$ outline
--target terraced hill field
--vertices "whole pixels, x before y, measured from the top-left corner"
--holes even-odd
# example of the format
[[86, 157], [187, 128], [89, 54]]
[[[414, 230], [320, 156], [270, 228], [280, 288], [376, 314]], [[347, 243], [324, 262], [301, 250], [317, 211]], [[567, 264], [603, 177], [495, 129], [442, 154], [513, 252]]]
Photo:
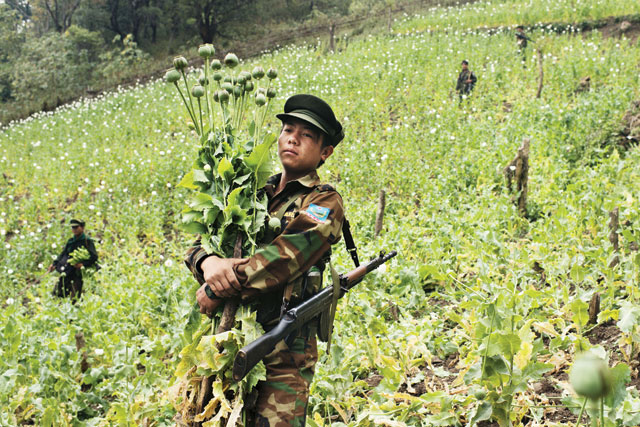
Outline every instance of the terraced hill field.
[[[440, 9], [395, 23], [394, 32], [341, 42], [333, 54], [321, 44], [283, 48], [264, 55], [258, 62], [278, 69], [276, 112], [291, 93], [313, 93], [330, 101], [346, 128], [346, 139], [319, 172], [341, 192], [361, 255], [367, 258], [382, 249], [400, 251], [391, 264], [350, 293], [339, 305], [331, 354], [322, 353], [312, 387], [307, 425], [530, 425], [575, 425], [583, 403], [569, 385], [568, 372], [577, 354], [589, 348], [612, 368], [613, 393], [602, 405], [606, 425], [639, 425], [640, 277], [640, 151], [636, 148], [640, 135], [640, 43], [625, 36], [604, 38], [599, 31], [580, 33], [578, 24], [559, 32], [536, 22], [587, 20], [640, 13], [635, 3], [619, 1], [572, 2], [576, 12], [567, 9], [568, 2], [531, 0], [526, 9], [513, 2], [478, 2], [461, 9]], [[187, 117], [174, 90], [159, 81], [74, 104], [6, 127], [0, 136], [0, 295], [0, 418], [5, 425], [171, 425], [175, 412], [166, 395], [184, 339], [182, 334], [196, 285], [180, 261], [192, 238], [177, 229], [178, 217], [187, 192], [175, 186], [189, 169], [198, 147], [186, 124]], [[68, 237], [68, 222], [73, 217], [83, 218], [98, 247], [102, 269], [86, 280], [87, 293], [76, 305], [50, 296], [56, 277], [44, 272]], [[529, 139], [527, 210], [519, 212], [503, 173], [525, 139]], [[461, 102], [453, 91], [461, 59], [467, 59], [479, 80], [471, 96]], [[532, 26], [528, 33], [532, 40], [523, 65], [511, 26], [520, 21]], [[375, 237], [375, 214], [380, 190], [387, 192], [383, 231]], [[334, 256], [341, 272], [349, 269], [349, 256], [341, 247]], [[589, 324], [589, 303], [597, 292], [601, 307]], [[600, 408], [587, 405], [580, 423], [600, 416]]]

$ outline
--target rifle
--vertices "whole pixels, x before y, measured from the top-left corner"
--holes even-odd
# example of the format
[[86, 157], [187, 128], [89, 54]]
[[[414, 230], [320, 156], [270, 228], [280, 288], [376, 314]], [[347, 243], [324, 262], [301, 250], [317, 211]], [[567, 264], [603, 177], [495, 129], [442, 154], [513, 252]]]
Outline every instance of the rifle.
[[[314, 296], [284, 313], [278, 324], [268, 332], [239, 350], [235, 358], [232, 372], [234, 381], [238, 382], [259, 362], [274, 349], [277, 343], [322, 313], [331, 306], [333, 299], [333, 286], [328, 286]], [[386, 255], [382, 250], [377, 258], [376, 256], [370, 261], [345, 274], [340, 275], [340, 298], [353, 287], [362, 281], [365, 275], [376, 269], [390, 259], [397, 255], [397, 251], [392, 251]]]

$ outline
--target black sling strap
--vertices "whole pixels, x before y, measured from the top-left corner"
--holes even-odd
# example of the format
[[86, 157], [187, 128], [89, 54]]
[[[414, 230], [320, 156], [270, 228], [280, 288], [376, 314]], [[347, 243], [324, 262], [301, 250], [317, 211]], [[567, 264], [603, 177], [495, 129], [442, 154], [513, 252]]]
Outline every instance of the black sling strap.
[[356, 268], [360, 265], [357, 252], [357, 249], [354, 242], [353, 237], [351, 233], [349, 221], [345, 217], [342, 227], [342, 231], [344, 238], [346, 248], [353, 260]]

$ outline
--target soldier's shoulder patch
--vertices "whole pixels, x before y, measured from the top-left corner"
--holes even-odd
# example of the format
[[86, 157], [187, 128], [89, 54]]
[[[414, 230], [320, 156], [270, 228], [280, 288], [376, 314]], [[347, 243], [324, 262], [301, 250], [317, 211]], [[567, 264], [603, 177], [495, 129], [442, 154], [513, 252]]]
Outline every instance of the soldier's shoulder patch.
[[324, 223], [326, 222], [331, 211], [331, 209], [326, 207], [319, 206], [312, 203], [308, 207], [308, 208], [302, 212], [315, 221], [320, 223]]

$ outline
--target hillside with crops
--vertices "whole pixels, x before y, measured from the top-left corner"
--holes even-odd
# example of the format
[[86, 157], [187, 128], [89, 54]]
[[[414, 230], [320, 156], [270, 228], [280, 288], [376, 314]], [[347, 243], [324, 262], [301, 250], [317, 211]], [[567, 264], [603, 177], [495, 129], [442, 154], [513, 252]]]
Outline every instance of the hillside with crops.
[[[318, 174], [341, 193], [361, 259], [397, 249], [398, 255], [345, 295], [338, 307], [330, 353], [322, 343], [308, 407], [307, 426], [514, 426], [640, 426], [640, 74], [640, 3], [621, 0], [530, 1], [488, 0], [441, 8], [395, 21], [391, 27], [339, 41], [332, 53], [325, 42], [277, 48], [236, 68], [251, 72], [257, 64], [277, 70], [264, 127], [277, 135], [280, 123], [274, 116], [293, 93], [312, 93], [330, 102], [347, 135]], [[187, 331], [198, 285], [182, 261], [195, 236], [184, 231], [183, 209], [193, 192], [182, 185], [201, 149], [197, 116], [192, 120], [174, 86], [161, 80], [130, 88], [123, 88], [8, 124], [0, 135], [0, 425], [79, 426], [173, 426], [179, 409], [169, 390], [176, 382], [180, 353], [191, 340]], [[101, 269], [85, 273], [85, 294], [77, 303], [51, 296], [59, 276], [45, 271], [67, 242], [71, 218], [86, 220], [86, 233], [95, 240]], [[454, 88], [463, 58], [479, 80], [470, 95], [460, 98]], [[342, 273], [354, 268], [342, 241], [333, 250], [333, 265]], [[523, 53], [517, 46], [514, 29], [521, 23], [531, 41]], [[199, 70], [187, 77], [197, 82]]]

